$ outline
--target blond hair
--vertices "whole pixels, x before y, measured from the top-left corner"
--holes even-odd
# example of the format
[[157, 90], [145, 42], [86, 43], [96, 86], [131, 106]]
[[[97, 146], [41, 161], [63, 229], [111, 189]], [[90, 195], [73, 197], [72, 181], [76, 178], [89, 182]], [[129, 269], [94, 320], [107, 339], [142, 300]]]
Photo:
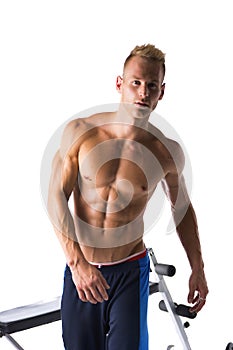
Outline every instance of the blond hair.
[[135, 48], [131, 51], [129, 55], [126, 59], [124, 63], [124, 69], [131, 58], [137, 56], [141, 57], [157, 62], [161, 62], [164, 72], [164, 76], [165, 74], [165, 53], [164, 53], [159, 49], [154, 46], [155, 45], [149, 44], [145, 44], [140, 46], [135, 46]]

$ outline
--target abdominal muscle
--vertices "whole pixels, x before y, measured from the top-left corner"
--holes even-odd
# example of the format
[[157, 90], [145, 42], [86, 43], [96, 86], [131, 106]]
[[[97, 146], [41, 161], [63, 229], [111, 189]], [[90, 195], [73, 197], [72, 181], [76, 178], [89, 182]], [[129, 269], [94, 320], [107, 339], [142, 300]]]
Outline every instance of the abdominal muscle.
[[85, 257], [89, 262], [100, 263], [109, 263], [124, 259], [130, 256], [141, 252], [145, 247], [143, 240], [144, 225], [143, 220], [143, 211], [139, 212], [138, 203], [131, 202], [129, 206], [120, 211], [107, 213], [108, 211], [94, 209], [81, 198], [80, 194], [78, 197], [74, 195], [75, 211], [74, 220], [77, 239]]

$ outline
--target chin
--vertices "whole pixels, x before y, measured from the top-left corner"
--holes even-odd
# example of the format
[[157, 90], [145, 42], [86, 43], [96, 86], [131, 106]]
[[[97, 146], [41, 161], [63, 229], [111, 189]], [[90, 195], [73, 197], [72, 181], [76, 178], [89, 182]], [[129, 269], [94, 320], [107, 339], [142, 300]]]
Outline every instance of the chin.
[[151, 112], [151, 109], [149, 107], [141, 106], [137, 105], [133, 103], [129, 104], [125, 104], [125, 108], [127, 111], [133, 118], [138, 119], [143, 119], [148, 118]]
[[133, 113], [136, 119], [137, 118], [144, 119], [144, 118], [148, 118], [149, 114], [150, 116], [151, 111], [149, 107], [139, 107], [137, 106], [133, 108]]

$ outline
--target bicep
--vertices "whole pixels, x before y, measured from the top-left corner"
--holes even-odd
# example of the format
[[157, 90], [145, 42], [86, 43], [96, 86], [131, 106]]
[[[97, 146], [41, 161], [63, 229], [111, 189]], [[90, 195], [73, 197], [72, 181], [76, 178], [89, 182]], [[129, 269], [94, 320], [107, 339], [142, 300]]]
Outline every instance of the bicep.
[[61, 185], [63, 192], [64, 192], [67, 199], [69, 198], [72, 192], [78, 176], [78, 156], [76, 155], [70, 155], [68, 154], [65, 158], [62, 165], [61, 178]]
[[170, 151], [171, 156], [172, 160], [165, 176], [162, 180], [162, 186], [164, 191], [166, 195], [170, 201], [172, 206], [178, 208], [186, 206], [190, 201], [188, 193], [183, 174], [185, 163], [185, 158], [184, 153], [180, 145], [176, 142], [172, 140], [169, 140], [167, 146]]
[[165, 193], [170, 202], [172, 207], [177, 210], [188, 206], [190, 202], [190, 200], [185, 181], [184, 177], [182, 173], [181, 174], [175, 173], [177, 174], [168, 173], [162, 181], [162, 186]]
[[67, 200], [68, 200], [73, 190], [75, 183], [77, 179], [78, 171], [78, 160], [79, 142], [79, 138], [76, 132], [77, 125], [77, 121], [71, 121], [66, 127], [63, 133], [59, 150], [57, 152], [54, 158], [52, 166], [52, 189], [56, 191], [62, 191], [65, 195]]
[[72, 192], [75, 183], [77, 178], [78, 170], [78, 161], [77, 156], [73, 156], [68, 153], [63, 159], [61, 155], [60, 150], [58, 150], [54, 157], [52, 165], [52, 169], [50, 179], [49, 192], [49, 196], [55, 195], [57, 193], [63, 192], [67, 200], [68, 200]]

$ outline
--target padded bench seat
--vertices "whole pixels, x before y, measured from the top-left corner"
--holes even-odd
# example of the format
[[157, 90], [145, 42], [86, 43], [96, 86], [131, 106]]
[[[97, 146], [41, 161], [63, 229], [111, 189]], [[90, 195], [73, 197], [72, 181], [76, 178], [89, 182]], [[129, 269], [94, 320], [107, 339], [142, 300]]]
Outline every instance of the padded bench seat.
[[40, 302], [23, 306], [0, 312], [0, 336], [17, 332], [46, 324], [57, 321], [61, 319], [60, 304], [61, 306], [61, 298], [60, 296], [50, 300], [40, 301]]

